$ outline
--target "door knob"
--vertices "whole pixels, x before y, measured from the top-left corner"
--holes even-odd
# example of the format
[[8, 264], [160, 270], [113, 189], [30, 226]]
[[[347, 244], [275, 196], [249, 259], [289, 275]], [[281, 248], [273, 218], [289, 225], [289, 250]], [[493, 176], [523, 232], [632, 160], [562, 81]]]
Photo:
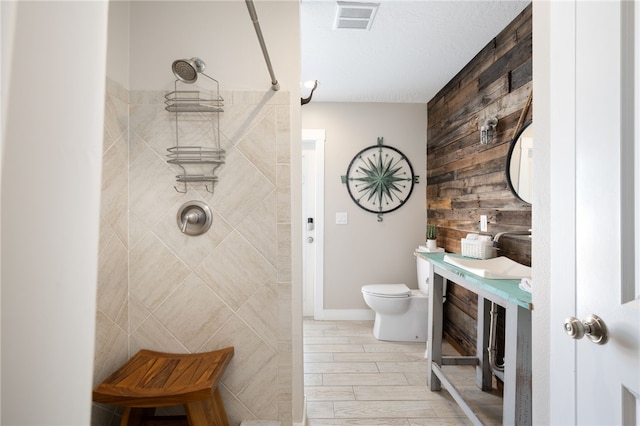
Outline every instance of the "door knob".
[[307, 238], [307, 243], [312, 243], [314, 242], [314, 238], [310, 236], [308, 237]]
[[564, 326], [565, 332], [574, 339], [580, 339], [586, 335], [594, 343], [602, 345], [606, 343], [608, 339], [608, 334], [606, 326], [603, 320], [595, 314], [588, 314], [584, 321], [580, 321], [578, 318], [572, 317], [565, 318]]

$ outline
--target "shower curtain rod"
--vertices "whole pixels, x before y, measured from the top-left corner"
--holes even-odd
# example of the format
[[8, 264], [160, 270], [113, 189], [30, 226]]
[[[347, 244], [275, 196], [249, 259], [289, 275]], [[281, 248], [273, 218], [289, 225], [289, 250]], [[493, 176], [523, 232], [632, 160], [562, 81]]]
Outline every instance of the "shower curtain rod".
[[254, 5], [253, 0], [246, 0], [246, 4], [258, 38], [266, 63], [271, 79], [272, 89], [277, 92], [280, 88], [279, 84], [275, 76], [268, 53], [262, 33]]

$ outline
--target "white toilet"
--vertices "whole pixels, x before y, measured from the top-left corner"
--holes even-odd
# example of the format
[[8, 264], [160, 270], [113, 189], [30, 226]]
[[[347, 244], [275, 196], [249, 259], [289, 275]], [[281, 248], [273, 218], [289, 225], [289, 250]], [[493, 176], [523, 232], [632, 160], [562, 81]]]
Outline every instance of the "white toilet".
[[432, 265], [420, 256], [416, 256], [418, 283], [419, 290], [412, 290], [404, 284], [373, 284], [363, 286], [361, 290], [365, 302], [375, 313], [375, 317], [373, 333], [375, 338], [379, 340], [414, 342], [423, 342], [427, 341], [428, 319], [428, 281], [431, 271]]

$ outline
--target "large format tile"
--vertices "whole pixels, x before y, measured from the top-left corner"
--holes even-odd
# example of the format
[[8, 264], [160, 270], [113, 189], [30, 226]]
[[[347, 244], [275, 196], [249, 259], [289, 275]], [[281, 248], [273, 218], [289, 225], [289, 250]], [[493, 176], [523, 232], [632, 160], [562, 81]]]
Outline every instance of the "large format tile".
[[236, 232], [232, 232], [222, 243], [217, 246], [207, 258], [203, 260], [195, 270], [205, 283], [234, 310], [238, 309], [263, 285], [277, 273], [275, 267], [265, 259], [256, 248], [251, 245]]
[[377, 366], [380, 372], [401, 372], [406, 373], [408, 372], [413, 373], [426, 374], [427, 365], [425, 361], [403, 362], [390, 362], [384, 361], [382, 362], [376, 362]]
[[248, 324], [253, 328], [262, 339], [274, 349], [277, 349], [277, 344], [278, 306], [277, 283], [272, 279], [258, 289], [238, 311], [237, 314]]
[[305, 394], [307, 398], [307, 401], [327, 401], [350, 400], [355, 400], [354, 392], [354, 388], [351, 386], [307, 386], [305, 389]]
[[347, 363], [327, 362], [320, 362], [316, 363], [310, 362], [312, 363], [305, 363], [305, 372], [312, 373], [378, 373], [378, 369], [375, 363], [363, 363], [351, 362]]
[[304, 352], [310, 352], [308, 353], [317, 352], [364, 352], [362, 345], [336, 344], [328, 344], [326, 345], [322, 344], [318, 345], [308, 344], [310, 345], [304, 344]]
[[376, 344], [363, 344], [363, 349], [367, 352], [405, 352], [416, 353], [420, 352], [424, 353], [425, 347], [425, 343], [409, 343], [387, 342], [387, 344], [382, 345], [378, 343]]
[[274, 183], [276, 182], [276, 125], [274, 116], [270, 114], [256, 124], [242, 139], [235, 147], [242, 152], [247, 159], [265, 175], [268, 179]]
[[331, 353], [305, 353], [304, 356], [304, 361], [305, 363], [309, 362], [333, 362], [333, 354]]
[[[305, 392], [311, 408], [308, 412], [308, 426], [323, 426], [327, 425], [396, 426], [464, 425], [470, 424], [447, 390], [432, 393], [426, 385], [426, 362], [424, 358], [426, 348], [424, 343], [379, 341], [371, 335], [372, 321], [324, 321], [304, 320]], [[455, 384], [478, 414], [484, 424], [501, 424], [501, 399], [497, 392], [481, 392], [475, 385], [475, 372], [472, 366], [446, 366]], [[356, 369], [374, 362], [379, 372], [347, 372], [349, 367]], [[444, 344], [443, 353], [450, 355], [457, 354], [450, 345]], [[345, 337], [350, 344], [343, 344]]]
[[337, 344], [349, 344], [349, 338], [345, 336], [304, 336], [303, 343], [307, 345], [316, 345]]
[[182, 233], [177, 220], [177, 213], [186, 198], [190, 201], [199, 201], [203, 202], [211, 207], [207, 201], [200, 199], [195, 191], [189, 191], [184, 197], [171, 207], [152, 229], [155, 234], [188, 266], [193, 270], [234, 230], [226, 221], [212, 209], [212, 223], [210, 228], [205, 233], [195, 236]]
[[189, 268], [153, 234], [147, 234], [133, 249], [130, 253], [130, 275], [129, 280], [130, 292], [148, 309], [152, 311], [156, 309], [162, 301], [166, 299], [190, 273]]
[[[196, 352], [209, 337], [220, 328], [233, 313], [223, 301], [216, 295], [195, 274], [191, 274], [185, 280], [171, 295], [168, 299], [163, 302], [153, 314], [190, 352]], [[190, 307], [185, 310], [185, 306]]]
[[239, 151], [234, 148], [226, 152], [225, 164], [219, 170], [218, 174], [219, 180], [216, 185], [212, 201], [213, 208], [233, 226], [238, 226], [267, 196], [273, 192], [276, 187], [274, 182], [270, 180], [262, 173]]
[[307, 401], [307, 416], [310, 418], [334, 418], [333, 405], [333, 401]]
[[334, 416], [337, 418], [388, 418], [437, 417], [436, 412], [427, 404], [421, 401], [334, 401]]
[[410, 426], [409, 419], [392, 419], [388, 418], [382, 419], [373, 419], [369, 418], [365, 419], [308, 419], [308, 426]]
[[437, 399], [441, 398], [435, 392], [431, 392], [426, 386], [393, 386], [381, 385], [379, 386], [354, 386], [353, 389], [357, 400], [382, 401], [409, 400], [415, 400], [424, 401], [435, 398]]
[[365, 361], [374, 362], [405, 362], [409, 360], [406, 353], [396, 352], [377, 352], [373, 353], [367, 352], [363, 352], [359, 353], [333, 353], [333, 361], [338, 362], [367, 362]]
[[412, 426], [432, 426], [436, 425], [441, 426], [456, 426], [473, 425], [466, 417], [455, 417], [453, 418], [439, 418], [435, 419], [431, 418], [412, 418], [408, 419], [409, 425]]
[[323, 374], [323, 384], [331, 386], [340, 385], [380, 385], [384, 384], [395, 385], [404, 385], [408, 384], [404, 374], [398, 373], [344, 373], [340, 374]]
[[[179, 114], [178, 118], [164, 109], [165, 91], [136, 91], [111, 94], [114, 85], [109, 82], [105, 116], [100, 254], [99, 324], [102, 329], [97, 331], [97, 363], [112, 368], [112, 354], [126, 358], [142, 347], [173, 352], [206, 351], [227, 344], [235, 346], [236, 352], [221, 386], [231, 424], [239, 424], [241, 420], [278, 419], [283, 425], [291, 424], [292, 355], [291, 288], [290, 137], [290, 94], [286, 92], [225, 92], [225, 112], [220, 114], [220, 143], [226, 151], [226, 163], [217, 170], [219, 178], [211, 195], [200, 182], [187, 185], [188, 193], [177, 192], [184, 187], [176, 183], [177, 166], [167, 163], [167, 149], [177, 143], [209, 147], [216, 144], [217, 122], [208, 114]], [[182, 235], [176, 223], [176, 211], [187, 200], [204, 200], [213, 210], [213, 225], [207, 233], [196, 237]], [[210, 171], [211, 165], [187, 165], [187, 171]], [[99, 375], [107, 372], [97, 368]]]

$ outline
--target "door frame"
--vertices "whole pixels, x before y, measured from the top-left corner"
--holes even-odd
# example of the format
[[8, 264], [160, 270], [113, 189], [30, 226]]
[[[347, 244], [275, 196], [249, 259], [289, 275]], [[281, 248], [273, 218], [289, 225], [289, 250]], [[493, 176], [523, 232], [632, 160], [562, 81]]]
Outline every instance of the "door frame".
[[[576, 230], [569, 218], [575, 218], [577, 209], [576, 194], [576, 104], [576, 57], [578, 40], [576, 34], [576, 11], [578, 0], [560, 2], [533, 2], [533, 29], [534, 125], [537, 146], [534, 155], [534, 171], [535, 175], [533, 219], [534, 238], [532, 256], [535, 260], [532, 327], [534, 347], [533, 369], [534, 385], [533, 390], [534, 424], [577, 424], [577, 343], [566, 335], [562, 325], [566, 316], [581, 316], [577, 309], [577, 285], [576, 258]], [[602, 26], [599, 31], [613, 30]], [[607, 173], [617, 173], [614, 169]]]
[[576, 276], [575, 265], [575, 227], [567, 223], [567, 217], [575, 217], [576, 207], [575, 151], [576, 147], [575, 132], [575, 77], [576, 69], [575, 0], [561, 2], [547, 1], [533, 2], [533, 31], [534, 131], [536, 142], [534, 153], [534, 184], [532, 219], [533, 231], [532, 256], [534, 260], [533, 277], [535, 284], [533, 292], [532, 331], [533, 353], [537, 355], [532, 358], [533, 394], [533, 424], [575, 424], [576, 411], [576, 344], [565, 333], [562, 325], [566, 316], [576, 314]]
[[[309, 141], [314, 143], [315, 147], [316, 192], [315, 209], [316, 209], [315, 222], [315, 244], [316, 248], [315, 269], [315, 285], [313, 291], [314, 298], [313, 309], [313, 315], [314, 319], [318, 319], [321, 315], [324, 305], [323, 297], [324, 293], [324, 283], [323, 279], [324, 261], [324, 151], [324, 147], [326, 134], [325, 129], [302, 129], [302, 141]], [[306, 237], [304, 232], [302, 232], [302, 246], [304, 251], [306, 246]], [[305, 276], [304, 269], [307, 263], [303, 261], [303, 277]], [[306, 221], [303, 217], [303, 226], [306, 226]]]

